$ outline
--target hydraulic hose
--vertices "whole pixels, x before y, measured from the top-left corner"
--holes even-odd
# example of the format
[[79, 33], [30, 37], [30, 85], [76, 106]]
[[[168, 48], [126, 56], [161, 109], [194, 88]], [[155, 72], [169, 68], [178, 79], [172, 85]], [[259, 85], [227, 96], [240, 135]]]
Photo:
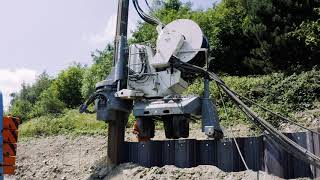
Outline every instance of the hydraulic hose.
[[235, 92], [230, 89], [215, 73], [207, 71], [206, 69], [187, 63], [183, 62], [179, 60], [175, 60], [175, 62], [171, 62], [173, 66], [179, 68], [183, 68], [194, 71], [194, 72], [205, 75], [210, 77], [210, 79], [216, 81], [218, 85], [228, 96], [237, 106], [247, 116], [263, 131], [267, 132], [274, 142], [278, 143], [283, 149], [297, 158], [306, 162], [320, 169], [320, 157], [317, 156], [290, 139], [282, 133], [275, 128], [269, 123], [252, 110], [243, 102], [240, 99]]
[[84, 113], [92, 114], [96, 112], [91, 112], [87, 110], [89, 109], [87, 109], [89, 106], [91, 104], [97, 99], [99, 98], [107, 100], [108, 99], [104, 94], [99, 91], [94, 93], [88, 98], [88, 99], [85, 103], [80, 106], [79, 111], [81, 114]]
[[164, 26], [163, 24], [158, 18], [154, 17], [151, 16], [145, 13], [140, 6], [138, 0], [133, 0], [133, 4], [139, 16], [146, 22], [153, 25], [159, 25]]

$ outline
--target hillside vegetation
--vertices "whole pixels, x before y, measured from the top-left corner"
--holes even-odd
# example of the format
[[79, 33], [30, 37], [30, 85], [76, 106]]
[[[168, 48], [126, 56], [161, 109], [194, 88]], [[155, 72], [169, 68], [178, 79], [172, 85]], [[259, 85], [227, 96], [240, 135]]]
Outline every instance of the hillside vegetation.
[[[294, 117], [295, 113], [320, 107], [318, 107], [320, 96], [320, 70], [315, 69], [299, 74], [295, 74], [288, 76], [278, 73], [267, 75], [245, 77], [229, 76], [222, 77], [226, 84], [232, 89], [244, 96], [254, 100], [260, 105], [264, 106], [276, 112], [278, 112], [290, 117]], [[79, 114], [77, 110], [70, 109], [59, 115], [47, 115], [35, 118], [22, 124], [20, 128], [20, 137], [26, 137], [43, 136], [63, 134], [82, 135], [90, 135], [94, 134], [101, 135], [106, 135], [107, 129], [107, 125], [103, 122], [95, 121], [95, 115], [83, 114]], [[225, 95], [221, 98], [219, 90], [215, 84], [211, 82], [211, 91], [213, 95], [213, 99], [217, 102], [219, 115], [220, 115], [222, 125], [225, 127], [233, 126], [239, 124], [245, 124], [252, 125], [248, 119], [231, 103]], [[201, 94], [203, 90], [203, 85], [201, 81], [197, 79], [189, 88], [185, 94]], [[254, 110], [266, 118], [277, 127], [281, 121], [262, 111], [258, 107], [253, 106]], [[127, 127], [132, 127], [134, 122], [134, 118], [130, 117]], [[162, 123], [158, 123], [157, 128], [162, 128]], [[225, 106], [222, 105], [224, 100]]]
[[[315, 104], [319, 101], [320, 91], [320, 71], [318, 66], [320, 57], [320, 2], [315, 0], [262, 0], [222, 0], [219, 4], [214, 4], [206, 10], [193, 10], [191, 3], [182, 3], [178, 0], [156, 0], [152, 6], [154, 10], [152, 14], [158, 17], [163, 23], [168, 23], [176, 19], [183, 18], [193, 19], [201, 26], [211, 45], [209, 53], [211, 57], [210, 70], [220, 74], [228, 86], [240, 94], [245, 96], [272, 110], [292, 117], [295, 113], [316, 108]], [[40, 75], [34, 84], [23, 84], [20, 92], [11, 94], [12, 100], [9, 113], [21, 117], [25, 122], [21, 127], [21, 136], [26, 137], [62, 134], [106, 134], [106, 125], [102, 122], [95, 121], [94, 115], [80, 115], [76, 110], [95, 89], [95, 84], [105, 78], [112, 66], [113, 46], [109, 44], [102, 51], [98, 50], [92, 53], [93, 65], [89, 67], [76, 63], [58, 73], [57, 77], [51, 77], [45, 72]], [[216, 85], [212, 82], [211, 89], [213, 98], [217, 103], [223, 126], [230, 126], [240, 123], [248, 123], [248, 121], [232, 103], [224, 95], [225, 109]], [[129, 43], [138, 43], [147, 42], [154, 44], [157, 36], [155, 27], [140, 21]], [[189, 88], [185, 94], [202, 94], [203, 86], [200, 80], [196, 80]], [[275, 125], [279, 124], [278, 120], [254, 106], [255, 110]], [[134, 119], [131, 116], [128, 127], [132, 125]]]

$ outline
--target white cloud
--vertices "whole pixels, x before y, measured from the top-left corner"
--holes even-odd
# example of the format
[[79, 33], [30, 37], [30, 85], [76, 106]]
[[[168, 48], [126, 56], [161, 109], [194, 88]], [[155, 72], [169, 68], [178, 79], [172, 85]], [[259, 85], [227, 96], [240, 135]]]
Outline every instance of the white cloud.
[[112, 42], [114, 39], [116, 28], [117, 15], [115, 14], [113, 14], [113, 15], [109, 17], [108, 21], [104, 30], [102, 33], [94, 34], [95, 35], [90, 35], [89, 40], [91, 42], [95, 44], [105, 43], [108, 42]]
[[7, 109], [9, 105], [11, 99], [10, 98], [10, 94], [14, 92], [18, 92], [21, 88], [21, 84], [24, 82], [28, 84], [35, 82], [36, 77], [37, 73], [36, 71], [29, 69], [22, 68], [20, 69], [0, 69], [0, 90], [3, 94], [4, 102], [5, 109]]
[[[101, 44], [112, 43], [114, 40], [116, 31], [117, 15], [118, 14], [114, 14], [109, 17], [109, 18], [103, 31], [95, 34], [88, 34], [83, 36], [83, 39], [88, 41], [93, 44]], [[131, 31], [135, 30], [136, 29], [137, 17], [135, 16], [131, 18], [129, 16], [128, 25], [128, 37], [130, 38], [132, 35]]]

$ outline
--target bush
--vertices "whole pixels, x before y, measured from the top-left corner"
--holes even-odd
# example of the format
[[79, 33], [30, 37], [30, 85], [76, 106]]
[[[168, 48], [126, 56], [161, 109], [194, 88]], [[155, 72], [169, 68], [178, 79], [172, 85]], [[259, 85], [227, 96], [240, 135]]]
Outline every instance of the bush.
[[78, 64], [71, 66], [66, 70], [61, 71], [55, 81], [53, 83], [53, 87], [51, 88], [56, 88], [57, 94], [58, 99], [64, 103], [69, 108], [75, 108], [79, 106], [83, 101], [81, 93], [82, 81], [84, 72], [84, 68], [81, 65]]
[[33, 109], [32, 113], [32, 117], [36, 117], [43, 116], [51, 114], [58, 114], [62, 113], [65, 107], [65, 104], [57, 98], [57, 93], [55, 89], [51, 87], [51, 88], [48, 89], [41, 94], [40, 97], [39, 101], [36, 102], [36, 104]]
[[[297, 112], [315, 108], [316, 104], [320, 99], [320, 71], [315, 68], [311, 71], [306, 72], [289, 76], [282, 74], [276, 73], [269, 75], [245, 77], [229, 76], [224, 76], [222, 78], [231, 89], [244, 96], [255, 101], [260, 105], [264, 106], [276, 112], [282, 113], [287, 116], [291, 116]], [[106, 135], [107, 131], [107, 125], [103, 122], [95, 121], [95, 115], [79, 114], [77, 110], [69, 110], [63, 115], [56, 116], [52, 115], [46, 115], [32, 120], [21, 125], [20, 130], [21, 137], [47, 136], [52, 135], [66, 134], [83, 135], [93, 134], [102, 135]], [[225, 104], [226, 112], [225, 112], [219, 90], [215, 84], [211, 82], [211, 89], [212, 97], [216, 102], [220, 119], [223, 126], [227, 127], [239, 124], [244, 124], [253, 125], [241, 111], [237, 109], [224, 93], [222, 97]], [[202, 94], [203, 90], [203, 84], [200, 80], [196, 80], [188, 89], [184, 94]], [[253, 110], [265, 118], [275, 126], [278, 126], [279, 120], [262, 111], [255, 106], [251, 106]], [[44, 92], [40, 99], [50, 101], [50, 98], [56, 97]], [[127, 127], [132, 127], [134, 123], [135, 118], [131, 115], [128, 122]], [[162, 123], [157, 121], [156, 128], [162, 129]], [[29, 107], [23, 106], [20, 107]]]
[[22, 89], [19, 93], [12, 93], [10, 96], [12, 97], [10, 109], [9, 107], [9, 113], [22, 118], [23, 119], [28, 119], [34, 117], [33, 114], [33, 110], [34, 106], [39, 99], [40, 99], [42, 92], [48, 89], [51, 85], [52, 80], [46, 72], [44, 72], [38, 76], [35, 83], [31, 86], [24, 83], [21, 85]]
[[96, 120], [94, 115], [83, 114], [79, 114], [77, 110], [70, 110], [66, 111], [64, 115], [58, 116], [49, 115], [36, 118], [22, 124], [19, 128], [19, 137], [24, 138], [33, 137], [46, 136], [61, 135], [65, 134], [74, 135], [106, 135], [107, 131], [107, 126], [105, 122], [101, 122]]
[[[287, 116], [292, 116], [294, 112], [302, 111], [314, 108], [314, 103], [320, 100], [320, 71], [315, 68], [313, 70], [301, 73], [302, 74], [294, 74], [290, 76], [286, 76], [285, 74], [274, 73], [270, 75], [256, 76], [247, 77], [227, 76], [222, 78], [230, 88], [241, 95], [253, 100], [259, 104], [272, 110], [283, 114]], [[247, 119], [233, 104], [223, 92], [223, 98], [227, 112], [228, 112], [229, 120], [227, 120], [227, 115], [224, 111], [222, 100], [219, 95], [219, 91], [216, 85], [212, 82], [211, 86], [212, 98], [217, 101], [218, 111], [223, 125], [227, 126], [239, 123], [248, 123]], [[191, 94], [202, 94], [203, 90], [203, 85], [201, 81], [197, 80], [189, 87], [186, 93]], [[252, 106], [253, 109], [263, 117], [270, 121], [273, 125], [278, 126], [279, 120], [262, 111], [257, 106]]]
[[14, 104], [10, 107], [10, 113], [8, 114], [11, 114], [15, 116], [19, 117], [23, 119], [27, 119], [31, 117], [30, 113], [32, 110], [32, 105], [29, 101], [18, 99], [19, 100], [15, 100]]

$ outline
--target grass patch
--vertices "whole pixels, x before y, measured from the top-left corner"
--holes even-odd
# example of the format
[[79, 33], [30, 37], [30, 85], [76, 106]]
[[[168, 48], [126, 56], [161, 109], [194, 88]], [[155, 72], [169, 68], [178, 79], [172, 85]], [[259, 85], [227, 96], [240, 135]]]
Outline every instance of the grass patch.
[[31, 120], [22, 124], [19, 128], [19, 137], [24, 138], [34, 137], [47, 136], [62, 135], [66, 134], [71, 135], [107, 135], [107, 125], [105, 122], [97, 121], [94, 115], [85, 114], [81, 114], [76, 110], [67, 110], [64, 114], [57, 117], [53, 116], [44, 116], [37, 118]]
[[[319, 101], [320, 97], [320, 70], [316, 69], [299, 74], [295, 74], [288, 76], [282, 73], [275, 73], [268, 75], [243, 77], [231, 76], [221, 77], [231, 89], [244, 96], [257, 102], [258, 104], [289, 117], [293, 117], [294, 113], [315, 108], [315, 102]], [[240, 123], [245, 124], [251, 124], [245, 116], [238, 110], [223, 92], [223, 100], [225, 103], [225, 107], [228, 113], [225, 113], [222, 101], [220, 97], [219, 91], [215, 83], [211, 83], [211, 88], [212, 98], [216, 101], [221, 122], [225, 127], [232, 126]], [[203, 90], [203, 83], [199, 80], [193, 83], [187, 90], [186, 94], [202, 94]], [[279, 120], [267, 113], [261, 110], [253, 104], [252, 109], [265, 118], [275, 126], [279, 126]]]

